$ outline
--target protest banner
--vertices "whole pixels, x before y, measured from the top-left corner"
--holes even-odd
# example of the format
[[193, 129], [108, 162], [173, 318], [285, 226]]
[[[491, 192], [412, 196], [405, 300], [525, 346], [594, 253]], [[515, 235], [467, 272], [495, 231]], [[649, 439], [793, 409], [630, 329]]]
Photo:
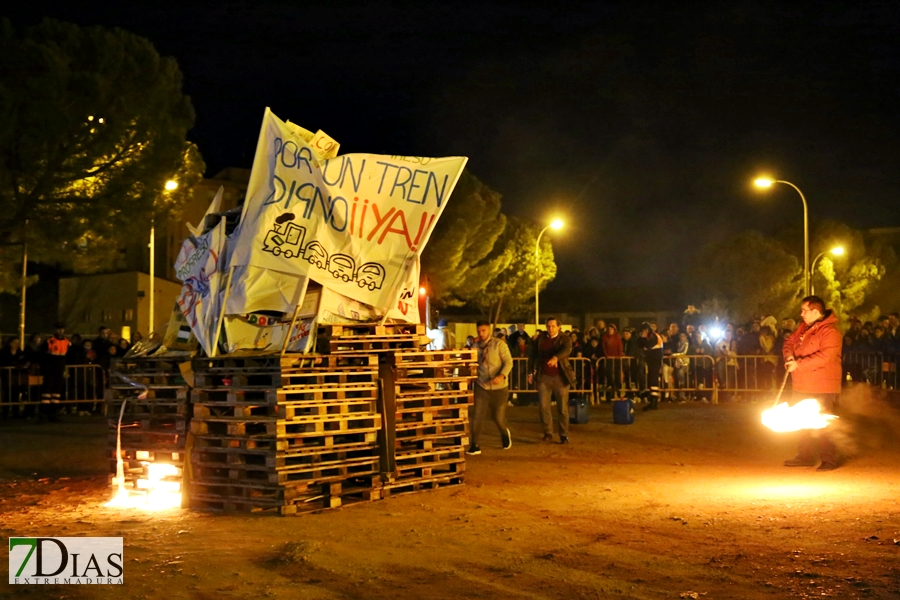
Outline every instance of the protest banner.
[[[221, 221], [201, 236], [192, 236], [184, 241], [175, 263], [175, 275], [183, 284], [177, 301], [177, 305], [185, 318], [185, 322], [208, 355], [212, 353], [220, 310], [221, 262], [224, 256], [225, 234], [225, 220]], [[221, 188], [211, 206], [210, 210], [221, 201]], [[202, 224], [195, 231], [203, 228]]]
[[[251, 266], [314, 279], [326, 288], [385, 312], [393, 307], [452, 192], [467, 161], [465, 157], [435, 158], [354, 154], [322, 158], [336, 152], [331, 139], [320, 132], [309, 139], [308, 131], [280, 120], [266, 108], [239, 228], [230, 237], [230, 267]], [[311, 142], [322, 147], [313, 149]]]

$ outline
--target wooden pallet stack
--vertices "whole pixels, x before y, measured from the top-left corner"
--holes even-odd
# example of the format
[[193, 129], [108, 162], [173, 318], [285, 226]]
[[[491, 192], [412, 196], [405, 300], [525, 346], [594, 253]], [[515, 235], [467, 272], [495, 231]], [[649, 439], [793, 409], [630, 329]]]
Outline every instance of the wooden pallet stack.
[[388, 441], [392, 450], [390, 473], [385, 479], [383, 496], [426, 490], [464, 482], [465, 451], [469, 442], [468, 410], [474, 399], [471, 384], [477, 373], [476, 351], [451, 351], [396, 352], [390, 355], [390, 372], [382, 368], [382, 375], [385, 382], [385, 403], [393, 418], [389, 423], [391, 434]]
[[425, 326], [420, 324], [340, 323], [342, 324], [324, 324], [317, 327], [316, 351], [323, 354], [370, 353], [388, 353], [400, 351], [417, 351], [421, 345], [427, 344], [429, 340], [425, 335]]
[[191, 466], [190, 507], [230, 511], [296, 514], [380, 498], [381, 484], [377, 436], [383, 421], [377, 407], [379, 390], [377, 357], [371, 354], [291, 355], [229, 356], [194, 361], [194, 375]]
[[180, 484], [184, 464], [185, 446], [190, 417], [189, 402], [189, 388], [180, 370], [179, 364], [191, 359], [186, 356], [173, 356], [125, 358], [114, 361], [110, 370], [110, 383], [105, 396], [107, 406], [110, 476], [114, 479], [117, 469], [116, 453], [120, 414], [124, 402], [121, 424], [121, 456], [124, 462], [126, 485], [136, 488], [138, 480], [147, 478], [147, 466], [152, 463], [170, 464], [176, 467], [177, 474], [166, 478]]

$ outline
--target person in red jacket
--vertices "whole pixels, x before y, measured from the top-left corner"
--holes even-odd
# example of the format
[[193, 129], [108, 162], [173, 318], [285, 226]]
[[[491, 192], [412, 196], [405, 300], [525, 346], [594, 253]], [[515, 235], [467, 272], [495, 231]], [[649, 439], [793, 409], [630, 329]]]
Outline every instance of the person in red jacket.
[[[830, 414], [838, 402], [841, 389], [842, 364], [841, 360], [842, 336], [837, 327], [837, 317], [831, 309], [826, 310], [823, 300], [816, 296], [807, 296], [801, 302], [801, 324], [786, 340], [783, 347], [783, 354], [786, 370], [791, 373], [793, 391], [791, 401], [795, 402], [812, 397], [818, 400], [823, 411]], [[817, 471], [829, 471], [838, 467], [835, 444], [825, 429], [819, 430], [818, 441], [809, 430], [802, 430], [798, 456], [784, 462], [785, 466], [814, 466], [816, 445], [821, 463]]]
[[617, 392], [621, 388], [622, 362], [622, 358], [624, 355], [622, 340], [615, 324], [610, 323], [607, 327], [607, 331], [602, 337], [602, 343], [603, 353], [606, 358], [605, 362], [606, 370], [605, 374], [607, 386], [612, 387], [606, 391], [611, 392], [611, 396], [615, 397]]

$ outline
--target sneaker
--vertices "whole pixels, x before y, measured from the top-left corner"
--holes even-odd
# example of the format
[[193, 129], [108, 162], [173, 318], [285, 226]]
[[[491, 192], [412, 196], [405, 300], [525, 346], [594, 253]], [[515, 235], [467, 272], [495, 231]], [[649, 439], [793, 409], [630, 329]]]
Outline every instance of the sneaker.
[[795, 458], [784, 461], [784, 466], [791, 467], [808, 467], [815, 466], [815, 461], [807, 459], [800, 457], [795, 457]]
[[552, 442], [553, 440], [553, 435], [548, 433], [543, 436], [543, 441], [546, 442]]
[[562, 444], [564, 445], [569, 443], [569, 439], [567, 436], [563, 435], [561, 435], [560, 438], [560, 444]]
[[502, 440], [502, 448], [505, 450], [510, 449], [512, 445], [511, 435], [509, 430], [507, 427], [505, 434], [502, 434], [501, 438]]
[[42, 405], [43, 404], [50, 404], [50, 399], [46, 397], [42, 397], [40, 401]]
[[471, 445], [467, 451], [466, 452], [467, 455], [480, 455], [481, 453], [480, 447], [476, 445]]
[[821, 472], [834, 470], [838, 468], [838, 464], [831, 462], [824, 462], [815, 470]]

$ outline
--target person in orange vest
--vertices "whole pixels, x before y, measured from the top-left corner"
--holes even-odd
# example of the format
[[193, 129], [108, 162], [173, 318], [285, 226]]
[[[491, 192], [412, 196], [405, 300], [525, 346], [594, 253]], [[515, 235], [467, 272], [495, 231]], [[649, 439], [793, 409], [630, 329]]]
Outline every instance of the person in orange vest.
[[[42, 347], [41, 373], [43, 377], [41, 404], [58, 404], [65, 393], [65, 377], [66, 357], [70, 344], [65, 335], [65, 323], [57, 323], [54, 335], [45, 342]], [[49, 417], [55, 416], [56, 411], [52, 410]]]

